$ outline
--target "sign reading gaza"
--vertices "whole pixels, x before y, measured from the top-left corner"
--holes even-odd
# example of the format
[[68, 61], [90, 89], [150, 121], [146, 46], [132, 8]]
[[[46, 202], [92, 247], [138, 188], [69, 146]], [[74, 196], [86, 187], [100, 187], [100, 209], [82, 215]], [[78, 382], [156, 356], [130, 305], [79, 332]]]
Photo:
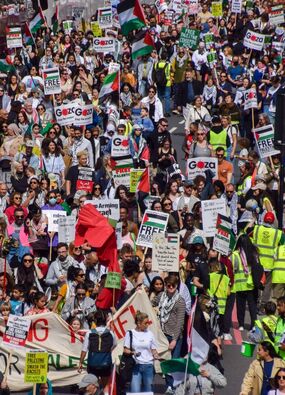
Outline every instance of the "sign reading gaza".
[[93, 115], [93, 104], [83, 106], [77, 102], [72, 102], [70, 103], [61, 105], [55, 108], [55, 113], [57, 121], [61, 126], [65, 126], [73, 124], [74, 125], [87, 125], [92, 123]]
[[187, 164], [187, 173], [188, 179], [193, 180], [194, 180], [196, 176], [201, 175], [205, 176], [205, 172], [210, 169], [215, 179], [217, 177], [218, 163], [217, 158], [212, 158], [196, 157], [198, 158], [194, 158], [188, 159]]

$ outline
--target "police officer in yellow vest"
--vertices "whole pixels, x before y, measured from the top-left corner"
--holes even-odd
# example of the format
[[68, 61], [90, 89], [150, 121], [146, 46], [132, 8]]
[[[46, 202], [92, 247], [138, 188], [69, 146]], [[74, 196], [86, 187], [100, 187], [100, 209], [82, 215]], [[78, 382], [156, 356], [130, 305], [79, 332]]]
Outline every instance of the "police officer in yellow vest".
[[275, 348], [278, 352], [280, 357], [285, 360], [285, 338], [284, 340], [285, 332], [285, 296], [283, 296], [277, 299], [277, 308], [279, 316], [277, 320], [277, 324], [276, 325], [274, 341], [275, 343]]
[[271, 272], [273, 268], [274, 257], [274, 253], [276, 249], [279, 245], [284, 244], [285, 239], [282, 231], [278, 229], [273, 228], [272, 226], [275, 220], [275, 216], [273, 212], [267, 212], [264, 217], [263, 221], [264, 225], [255, 225], [253, 232], [252, 239], [253, 243], [258, 249], [259, 256], [260, 262], [264, 268], [266, 275], [266, 282], [264, 290], [262, 295], [261, 306], [270, 299], [271, 291]]
[[275, 251], [274, 258], [272, 273], [272, 296], [274, 300], [276, 300], [280, 297], [285, 295], [285, 245], [280, 245], [282, 246], [277, 247]]
[[168, 57], [167, 53], [164, 49], [161, 54], [160, 59], [157, 63], [154, 64], [153, 71], [153, 80], [157, 87], [158, 96], [160, 100], [164, 99], [165, 111], [165, 116], [169, 117], [171, 112], [171, 64], [167, 61], [167, 57]]

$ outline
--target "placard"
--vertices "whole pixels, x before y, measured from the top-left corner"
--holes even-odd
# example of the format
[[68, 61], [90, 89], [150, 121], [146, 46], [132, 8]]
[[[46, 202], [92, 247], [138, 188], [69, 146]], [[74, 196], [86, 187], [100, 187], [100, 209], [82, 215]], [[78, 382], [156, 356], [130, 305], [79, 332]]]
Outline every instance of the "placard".
[[203, 38], [204, 38], [205, 45], [208, 50], [214, 47], [215, 45], [214, 39], [214, 35], [211, 33], [206, 33]]
[[232, 0], [231, 7], [231, 12], [234, 13], [241, 13], [242, 9], [242, 0]]
[[98, 16], [97, 20], [100, 28], [105, 29], [113, 26], [112, 21], [112, 7], [105, 7], [103, 8], [98, 8]]
[[104, 216], [108, 218], [110, 218], [114, 220], [119, 221], [120, 217], [120, 203], [119, 199], [95, 199], [91, 200], [86, 200], [83, 205], [90, 204], [94, 205], [97, 210]]
[[244, 92], [244, 110], [247, 110], [253, 108], [257, 108], [257, 96], [256, 89], [252, 88], [245, 91]]
[[142, 222], [139, 231], [136, 244], [141, 246], [146, 247], [152, 248], [153, 244], [153, 235], [159, 233], [163, 233], [164, 235], [168, 222], [169, 214], [157, 211], [146, 210], [144, 214]]
[[93, 118], [93, 104], [83, 105], [76, 101], [72, 102], [55, 107], [55, 113], [57, 122], [62, 126], [73, 125], [71, 124], [80, 126], [85, 125], [92, 124]]
[[6, 346], [13, 347], [25, 347], [26, 341], [31, 323], [31, 320], [27, 317], [17, 316], [10, 313], [8, 319], [5, 332], [3, 336], [3, 342]]
[[270, 24], [276, 26], [280, 24], [284, 23], [284, 5], [282, 4], [278, 5], [277, 5], [270, 8], [269, 16], [269, 20]]
[[245, 35], [243, 45], [244, 43], [244, 46], [250, 49], [255, 49], [253, 50], [261, 51], [263, 48], [265, 37], [265, 35], [248, 30]]
[[196, 158], [192, 158], [187, 160], [187, 169], [186, 173], [189, 180], [194, 180], [196, 176], [201, 175], [205, 176], [206, 178], [205, 172], [210, 169], [213, 173], [213, 178], [217, 178], [218, 168], [218, 160], [217, 158], [207, 157], [198, 157]]
[[253, 130], [254, 135], [259, 154], [261, 159], [263, 159], [271, 156], [274, 155], [280, 154], [280, 151], [275, 149], [274, 144], [274, 130], [273, 125], [267, 125], [262, 127], [254, 129]]
[[72, 16], [73, 16], [75, 20], [80, 20], [83, 16], [85, 9], [85, 7], [84, 6], [80, 7], [79, 6], [77, 7], [72, 7]]
[[74, 241], [75, 237], [75, 231], [76, 217], [72, 215], [71, 216], [61, 217], [58, 220], [58, 240], [59, 242], [68, 243], [68, 244]]
[[121, 158], [116, 158], [113, 160], [114, 164], [114, 170], [112, 173], [113, 178], [114, 182], [116, 188], [121, 185], [125, 185], [128, 189], [130, 186], [130, 174], [131, 168], [133, 168], [134, 167], [132, 157], [131, 157], [123, 159]]
[[96, 37], [101, 37], [102, 35], [102, 30], [99, 25], [98, 22], [91, 22], [91, 30], [95, 38]]
[[198, 45], [200, 36], [200, 31], [195, 29], [190, 29], [183, 27], [181, 31], [180, 37], [179, 44], [180, 47], [184, 47], [192, 49], [196, 49]]
[[121, 273], [113, 272], [108, 272], [107, 275], [105, 283], [105, 288], [117, 289], [121, 289]]
[[61, 23], [63, 23], [63, 27], [65, 34], [70, 34], [73, 28], [73, 20], [66, 20]]
[[114, 136], [112, 139], [111, 150], [111, 154], [112, 158], [124, 157], [125, 156], [130, 155], [129, 139], [127, 136], [123, 136], [119, 135], [118, 136]]
[[143, 173], [144, 173], [144, 169], [131, 169], [130, 176], [130, 192], [132, 193], [136, 193], [138, 184]]
[[8, 27], [6, 31], [6, 34], [7, 48], [21, 48], [23, 45], [21, 30], [21, 28], [19, 27]]
[[27, 352], [26, 357], [24, 380], [27, 383], [45, 383], [47, 382], [48, 360], [48, 353], [46, 352], [38, 352], [32, 351], [34, 352]]
[[179, 272], [179, 244], [180, 238], [178, 234], [169, 234], [165, 235], [161, 233], [153, 235], [152, 243], [153, 247], [152, 254], [152, 271]]
[[87, 191], [85, 192], [92, 193], [94, 184], [94, 170], [93, 168], [85, 167], [78, 167], [78, 176], [76, 182], [76, 190]]
[[217, 215], [216, 231], [213, 242], [213, 249], [222, 254], [228, 256], [230, 251], [230, 247], [232, 243], [233, 239], [233, 235], [231, 230], [232, 228], [232, 223], [231, 219], [227, 217], [220, 214]]
[[51, 68], [47, 69], [42, 70], [42, 76], [44, 83], [44, 91], [45, 95], [49, 95], [61, 93], [60, 76], [59, 69], [57, 68]]
[[190, 15], [194, 15], [198, 14], [199, 9], [199, 5], [198, 0], [190, 0], [188, 6], [189, 13]]
[[93, 40], [93, 47], [96, 52], [101, 53], [111, 53], [115, 52], [115, 38], [107, 37], [95, 37]]
[[59, 218], [66, 217], [67, 214], [66, 211], [62, 210], [43, 210], [42, 213], [47, 216], [48, 220], [48, 232], [58, 232], [58, 222]]
[[122, 243], [122, 222], [120, 221], [119, 220], [116, 224], [115, 230], [116, 234], [117, 248], [119, 250], [121, 249], [123, 244]]
[[217, 216], [219, 214], [226, 216], [226, 204], [224, 199], [213, 199], [211, 200], [207, 200], [201, 201], [202, 217], [203, 230], [205, 237], [214, 237], [216, 232], [216, 228]]
[[223, 15], [223, 11], [222, 2], [212, 2], [212, 6], [211, 7], [212, 11], [212, 15], [215, 17], [219, 17]]

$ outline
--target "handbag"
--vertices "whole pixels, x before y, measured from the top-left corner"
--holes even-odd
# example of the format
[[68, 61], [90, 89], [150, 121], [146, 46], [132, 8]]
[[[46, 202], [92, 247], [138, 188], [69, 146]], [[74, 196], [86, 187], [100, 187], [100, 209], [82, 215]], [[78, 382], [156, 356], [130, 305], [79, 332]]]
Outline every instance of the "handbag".
[[[119, 376], [121, 384], [126, 385], [126, 384], [131, 382], [133, 373], [133, 369], [136, 363], [132, 355], [124, 353], [123, 354], [120, 361], [119, 370]], [[133, 335], [132, 331], [129, 331], [130, 337], [130, 350], [132, 350], [133, 336]]]

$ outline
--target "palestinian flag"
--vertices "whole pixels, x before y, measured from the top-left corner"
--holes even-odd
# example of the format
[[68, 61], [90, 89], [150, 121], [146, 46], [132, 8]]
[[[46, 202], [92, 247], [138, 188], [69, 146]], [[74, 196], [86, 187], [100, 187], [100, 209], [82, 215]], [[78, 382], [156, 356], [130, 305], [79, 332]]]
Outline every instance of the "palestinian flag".
[[146, 22], [144, 13], [139, 0], [124, 0], [119, 3], [117, 7], [117, 11], [120, 25], [121, 25], [122, 35], [128, 35], [132, 30], [137, 30], [145, 26], [146, 26]]
[[114, 158], [113, 157], [111, 158], [112, 168], [118, 172], [123, 172], [127, 169], [133, 168], [133, 160], [131, 156], [129, 155], [124, 155], [126, 156], [122, 156]]
[[109, 74], [104, 78], [103, 84], [100, 90], [99, 97], [99, 99], [107, 95], [117, 91], [119, 90], [119, 71], [116, 71], [116, 72]]
[[14, 71], [15, 69], [13, 65], [9, 63], [4, 59], [0, 59], [0, 72], [2, 72], [8, 74], [10, 72]]
[[197, 376], [200, 374], [199, 369], [202, 363], [207, 360], [209, 349], [210, 339], [205, 318], [201, 309], [199, 303], [195, 302], [194, 310], [193, 315], [194, 313], [193, 325], [189, 325], [188, 342], [189, 352], [186, 358], [180, 358], [163, 361], [161, 364], [162, 374], [171, 374], [174, 378], [174, 381], [177, 385], [184, 380], [185, 373]]
[[164, 230], [166, 225], [166, 221], [165, 214], [148, 210], [147, 210], [144, 215], [141, 226], [142, 225], [149, 226], [159, 228], [163, 230]]
[[34, 45], [34, 39], [27, 23], [25, 23], [24, 33], [23, 40], [25, 45], [30, 46]]
[[32, 34], [35, 35], [41, 27], [45, 22], [45, 19], [41, 8], [39, 8], [39, 11], [30, 22], [29, 24], [29, 28]]
[[155, 47], [155, 44], [149, 32], [142, 31], [139, 38], [132, 44], [132, 59], [135, 59], [142, 56], [150, 54]]
[[53, 15], [52, 16], [51, 20], [52, 28], [53, 33], [56, 34], [58, 30], [59, 22], [58, 5], [56, 5], [55, 11]]
[[149, 168], [146, 168], [141, 175], [137, 186], [137, 190], [141, 192], [143, 192], [149, 194], [150, 192], [150, 181], [149, 172]]
[[53, 125], [53, 123], [49, 122], [48, 122], [45, 127], [40, 130], [40, 134], [44, 136], [45, 135], [46, 135]]

